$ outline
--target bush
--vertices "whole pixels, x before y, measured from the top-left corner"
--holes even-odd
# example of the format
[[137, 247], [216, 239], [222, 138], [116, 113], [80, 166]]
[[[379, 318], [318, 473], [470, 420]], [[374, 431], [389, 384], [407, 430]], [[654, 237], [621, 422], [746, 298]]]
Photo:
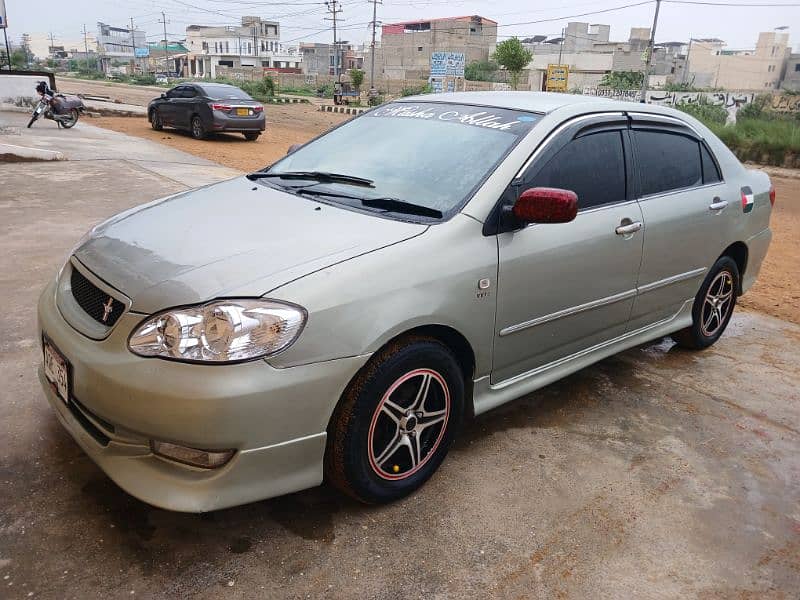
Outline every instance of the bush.
[[676, 105], [676, 108], [691, 115], [707, 125], [713, 124], [724, 125], [726, 121], [728, 113], [724, 107], [700, 102], [702, 103], [683, 103]]
[[409, 86], [401, 88], [400, 95], [403, 97], [426, 94], [432, 93], [432, 88], [429, 83], [423, 86]]

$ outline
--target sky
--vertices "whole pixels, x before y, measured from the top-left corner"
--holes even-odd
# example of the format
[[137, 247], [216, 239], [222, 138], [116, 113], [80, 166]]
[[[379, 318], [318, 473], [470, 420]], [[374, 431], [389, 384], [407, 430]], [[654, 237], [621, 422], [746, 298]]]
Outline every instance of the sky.
[[[20, 0], [5, 0], [11, 40], [17, 41], [23, 32], [42, 38], [52, 32], [56, 45], [82, 43], [83, 24], [91, 32], [95, 30], [97, 21], [127, 28], [132, 17], [137, 28], [144, 29], [151, 41], [163, 39], [162, 10], [166, 15], [169, 40], [185, 38], [185, 27], [190, 24], [220, 25], [238, 23], [242, 15], [254, 15], [280, 22], [284, 44], [305, 41], [331, 42], [332, 37], [324, 0], [39, 0], [34, 4]], [[630, 27], [651, 27], [655, 6], [654, 1], [598, 14], [578, 15], [639, 3], [643, 0], [568, 0], [537, 2], [529, 0], [384, 0], [378, 7], [378, 21], [383, 23], [439, 17], [477, 14], [498, 21], [498, 40], [512, 36], [525, 37], [536, 35], [558, 36], [568, 21], [611, 24], [611, 40], [627, 41]], [[790, 43], [796, 52], [800, 44], [800, 0], [689, 0], [700, 4], [676, 3], [663, 0], [655, 42], [686, 41], [690, 38], [716, 37], [725, 40], [732, 49], [754, 48], [758, 32], [789, 25]], [[341, 0], [342, 12], [337, 16], [341, 26], [340, 38], [355, 43], [369, 41], [372, 15], [372, 0]], [[709, 6], [701, 3], [723, 3], [732, 4], [760, 4], [760, 6]], [[781, 4], [785, 6], [763, 6], [763, 4]]]

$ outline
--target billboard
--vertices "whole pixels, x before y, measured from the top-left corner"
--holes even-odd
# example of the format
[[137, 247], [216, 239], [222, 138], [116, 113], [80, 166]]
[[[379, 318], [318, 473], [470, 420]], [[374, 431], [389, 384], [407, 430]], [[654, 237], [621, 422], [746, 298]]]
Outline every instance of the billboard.
[[150, 55], [150, 51], [148, 47], [140, 48], [136, 47], [138, 48], [134, 48], [134, 56], [137, 58], [144, 58], [149, 56]]
[[0, 28], [4, 29], [7, 28], [7, 16], [5, 4], [5, 0], [0, 0]]
[[457, 52], [434, 52], [431, 54], [430, 67], [430, 77], [464, 77], [465, 63], [465, 54]]
[[568, 85], [569, 65], [549, 64], [547, 68], [546, 89], [547, 91], [560, 92], [564, 92], [568, 90]]

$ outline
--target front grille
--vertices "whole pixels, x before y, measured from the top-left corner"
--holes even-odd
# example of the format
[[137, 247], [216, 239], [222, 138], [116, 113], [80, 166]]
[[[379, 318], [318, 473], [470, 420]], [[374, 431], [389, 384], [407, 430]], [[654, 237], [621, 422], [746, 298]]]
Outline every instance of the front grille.
[[80, 307], [90, 316], [98, 322], [108, 327], [113, 327], [124, 311], [125, 305], [120, 301], [97, 287], [73, 266], [71, 276], [71, 288], [73, 296]]

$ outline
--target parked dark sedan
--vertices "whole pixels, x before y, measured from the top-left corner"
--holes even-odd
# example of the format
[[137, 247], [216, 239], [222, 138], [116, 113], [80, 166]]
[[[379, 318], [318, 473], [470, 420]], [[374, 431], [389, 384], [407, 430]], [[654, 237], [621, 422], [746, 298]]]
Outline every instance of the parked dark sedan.
[[148, 103], [148, 118], [153, 129], [158, 131], [166, 127], [188, 130], [195, 139], [204, 139], [212, 132], [241, 132], [248, 141], [255, 141], [265, 129], [264, 107], [239, 88], [230, 85], [215, 83], [182, 83]]

